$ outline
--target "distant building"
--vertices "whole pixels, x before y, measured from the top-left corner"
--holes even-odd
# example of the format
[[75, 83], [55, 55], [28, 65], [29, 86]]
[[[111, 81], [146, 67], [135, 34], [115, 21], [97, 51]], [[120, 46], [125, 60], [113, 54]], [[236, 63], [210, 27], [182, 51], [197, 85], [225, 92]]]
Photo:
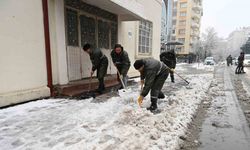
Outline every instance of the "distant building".
[[176, 51], [178, 55], [187, 55], [191, 53], [193, 53], [192, 50], [193, 43], [200, 38], [200, 28], [201, 18], [203, 14], [202, 1], [203, 0], [172, 0], [172, 28], [171, 39], [169, 40], [182, 42], [184, 44], [183, 46], [179, 46]]
[[241, 50], [240, 48], [244, 45], [247, 40], [250, 33], [250, 27], [242, 27], [244, 28], [240, 28], [230, 33], [227, 39], [227, 53], [232, 55], [233, 56], [238, 56]]

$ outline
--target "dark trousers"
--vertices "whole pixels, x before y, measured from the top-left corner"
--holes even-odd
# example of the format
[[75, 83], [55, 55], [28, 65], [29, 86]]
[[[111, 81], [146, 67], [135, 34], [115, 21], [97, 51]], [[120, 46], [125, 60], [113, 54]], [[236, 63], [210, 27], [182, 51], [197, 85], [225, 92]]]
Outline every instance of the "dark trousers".
[[[121, 76], [122, 74], [122, 79], [125, 87], [127, 87], [127, 82], [128, 78], [127, 74], [130, 67], [130, 65], [117, 65], [117, 69], [119, 72]], [[118, 73], [117, 74], [117, 80], [121, 83]]]
[[104, 82], [104, 78], [107, 73], [108, 64], [108, 60], [105, 56], [100, 63], [99, 69], [98, 67], [97, 70], [97, 76], [99, 83], [99, 85], [98, 90], [103, 91], [105, 88]]
[[174, 82], [174, 72], [172, 71], [170, 71], [171, 82]]
[[158, 75], [157, 76], [155, 79], [151, 89], [151, 105], [156, 106], [157, 106], [157, 104], [158, 96], [164, 84], [166, 79], [167, 79], [168, 75], [169, 74], [167, 70], [163, 72]]

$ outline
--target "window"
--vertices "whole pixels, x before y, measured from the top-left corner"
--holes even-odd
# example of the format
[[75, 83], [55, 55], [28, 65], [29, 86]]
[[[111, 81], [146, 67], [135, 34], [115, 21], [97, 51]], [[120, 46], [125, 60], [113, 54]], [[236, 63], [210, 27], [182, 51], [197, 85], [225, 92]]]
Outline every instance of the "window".
[[152, 23], [148, 21], [140, 21], [139, 30], [139, 53], [144, 54], [150, 54], [152, 50]]
[[96, 36], [95, 19], [93, 18], [82, 15], [80, 17], [80, 23], [81, 39], [81, 45], [83, 46], [87, 43], [91, 43], [94, 47], [98, 46], [96, 44]]
[[186, 8], [187, 6], [187, 2], [181, 2], [180, 4], [180, 8]]
[[177, 7], [177, 1], [175, 1], [173, 5], [173, 8], [176, 9]]
[[180, 16], [186, 16], [186, 12], [180, 12]]
[[177, 11], [173, 11], [173, 17], [176, 17], [177, 15]]
[[66, 16], [67, 32], [67, 41], [68, 45], [73, 46], [78, 46], [78, 21], [77, 12], [69, 9], [66, 9]]
[[175, 30], [172, 30], [172, 34], [175, 34]]
[[179, 33], [180, 35], [185, 34], [185, 29], [179, 29]]
[[117, 32], [118, 28], [117, 30], [118, 26], [117, 28], [117, 23], [111, 23], [111, 47], [112, 49], [117, 42], [117, 38], [118, 32], [117, 34], [118, 30]]
[[177, 40], [183, 43], [185, 43], [185, 38], [180, 38]]
[[108, 22], [105, 22], [101, 20], [98, 20], [98, 47], [100, 48], [104, 48], [108, 49], [109, 47], [109, 27]]
[[172, 23], [172, 25], [176, 25], [176, 20], [173, 20]]
[[185, 26], [186, 24], [186, 20], [180, 20], [179, 23], [179, 25]]
[[[85, 3], [79, 0], [75, 1], [69, 0], [65, 0], [66, 10], [66, 18], [65, 18], [67, 38], [67, 45], [72, 46], [82, 46], [87, 43], [91, 43], [94, 47], [101, 48], [109, 49], [113, 47], [117, 41], [117, 33], [118, 35], [117, 29], [117, 25], [118, 19], [117, 15], [111, 13], [99, 8]], [[77, 11], [74, 10], [79, 10]]]

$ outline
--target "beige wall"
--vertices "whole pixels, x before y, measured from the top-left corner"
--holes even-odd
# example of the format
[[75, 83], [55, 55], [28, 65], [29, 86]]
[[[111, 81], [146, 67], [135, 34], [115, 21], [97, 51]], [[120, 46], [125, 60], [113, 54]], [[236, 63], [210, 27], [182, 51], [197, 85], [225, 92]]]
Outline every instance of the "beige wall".
[[[129, 71], [130, 76], [138, 75], [137, 71], [134, 69], [133, 64], [136, 59], [143, 58], [143, 56], [138, 55], [138, 51], [139, 35], [139, 21], [129, 21], [125, 22], [119, 22], [118, 27], [119, 28], [118, 33], [118, 42], [122, 44], [124, 48], [128, 53], [131, 61], [131, 67]], [[161, 15], [162, 5], [161, 1], [157, 0], [146, 1], [142, 0], [138, 0], [137, 2], [141, 4], [143, 6], [145, 14], [144, 15], [146, 20], [151, 21], [153, 25], [153, 30], [152, 49], [152, 53], [153, 54], [148, 57], [153, 57], [157, 59], [159, 59], [160, 49], [160, 45], [161, 25]]]
[[1, 69], [0, 78], [0, 106], [4, 106], [13, 103], [25, 101], [37, 98], [49, 96], [49, 90], [46, 85], [47, 85], [46, 63], [45, 52], [43, 19], [42, 2], [41, 0], [24, 0], [20, 1], [14, 0], [1, 0], [0, 3], [0, 43], [1, 47], [0, 52], [0, 71]]

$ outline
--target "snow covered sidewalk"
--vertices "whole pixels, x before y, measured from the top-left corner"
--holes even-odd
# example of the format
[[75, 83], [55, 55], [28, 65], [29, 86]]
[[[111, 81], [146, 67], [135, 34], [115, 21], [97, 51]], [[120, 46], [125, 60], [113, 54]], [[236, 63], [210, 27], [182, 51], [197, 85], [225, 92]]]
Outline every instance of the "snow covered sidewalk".
[[[136, 102], [139, 92], [138, 86], [132, 87], [130, 92], [124, 93], [119, 97], [112, 97], [105, 102], [97, 103], [91, 99], [79, 101], [63, 99], [51, 99], [32, 102], [0, 110], [0, 149], [52, 149], [95, 150], [105, 150], [117, 149], [121, 150], [148, 149], [174, 149], [178, 147], [179, 137], [185, 133], [187, 127], [201, 100], [206, 99], [206, 92], [213, 78], [213, 73], [204, 73], [206, 74], [188, 75], [184, 76], [192, 83], [187, 88], [184, 83], [177, 76], [175, 85], [167, 81], [163, 89], [164, 93], [167, 95], [165, 99], [158, 100], [159, 108], [163, 111], [155, 116], [144, 108], [139, 108]], [[142, 105], [146, 107], [150, 104], [149, 97], [146, 97]]]

